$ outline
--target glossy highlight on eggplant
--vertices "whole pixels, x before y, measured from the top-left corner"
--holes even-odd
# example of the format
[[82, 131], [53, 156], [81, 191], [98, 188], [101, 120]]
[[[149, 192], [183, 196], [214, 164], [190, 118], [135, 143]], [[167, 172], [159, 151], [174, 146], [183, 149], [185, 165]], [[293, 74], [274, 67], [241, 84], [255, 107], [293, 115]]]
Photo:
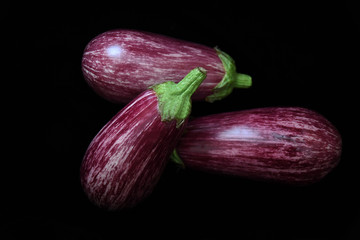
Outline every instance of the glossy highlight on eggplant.
[[330, 122], [318, 113], [307, 109], [295, 107], [270, 107], [241, 111], [216, 114], [197, 118], [189, 122], [185, 133], [176, 148], [177, 152], [185, 167], [215, 173], [232, 175], [252, 179], [298, 185], [305, 185], [319, 181], [327, 175], [340, 161], [342, 142], [340, 134]]

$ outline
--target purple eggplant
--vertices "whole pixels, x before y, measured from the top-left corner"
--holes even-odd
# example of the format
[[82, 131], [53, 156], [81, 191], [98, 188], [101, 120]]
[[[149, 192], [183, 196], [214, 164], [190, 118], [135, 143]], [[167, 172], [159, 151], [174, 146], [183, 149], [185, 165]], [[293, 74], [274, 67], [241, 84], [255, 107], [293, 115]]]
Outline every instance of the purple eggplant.
[[108, 100], [117, 103], [127, 103], [150, 86], [166, 81], [172, 81], [177, 82], [181, 79], [192, 69], [196, 67], [204, 67], [207, 71], [207, 78], [194, 94], [191, 100], [206, 100], [210, 102], [221, 99], [230, 94], [234, 88], [246, 88], [251, 86], [251, 77], [247, 75], [236, 73], [235, 63], [231, 57], [217, 48], [213, 48], [152, 33], [132, 30], [117, 29], [105, 32], [97, 36], [89, 42], [84, 51], [82, 61], [82, 69], [84, 77], [87, 82], [99, 95]]
[[183, 131], [191, 110], [191, 96], [206, 76], [205, 69], [195, 68], [184, 79], [177, 84], [173, 82], [167, 82], [154, 86], [150, 89], [143, 92], [112, 118], [93, 139], [86, 152], [82, 163], [80, 173], [82, 186], [89, 199], [98, 206], [111, 210], [133, 207], [149, 195], [158, 181], [168, 159]]
[[277, 108], [273, 107], [217, 114], [202, 117], [189, 121], [186, 132], [177, 146], [177, 152], [172, 157], [178, 161], [182, 160], [183, 164], [188, 168], [243, 177], [251, 179], [263, 180], [298, 185], [305, 185], [319, 181], [331, 171], [339, 162], [342, 148], [342, 142], [340, 134], [330, 122], [318, 113], [307, 109], [294, 107]]

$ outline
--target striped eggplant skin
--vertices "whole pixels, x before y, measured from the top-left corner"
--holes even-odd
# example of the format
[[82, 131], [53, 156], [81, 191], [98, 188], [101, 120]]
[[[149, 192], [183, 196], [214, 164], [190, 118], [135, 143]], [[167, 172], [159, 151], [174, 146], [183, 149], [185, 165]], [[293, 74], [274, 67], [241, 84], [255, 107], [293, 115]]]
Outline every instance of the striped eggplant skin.
[[85, 79], [98, 95], [112, 102], [119, 103], [127, 103], [150, 86], [167, 81], [179, 82], [190, 70], [196, 67], [201, 67], [207, 70], [207, 77], [192, 97], [194, 101], [203, 100], [213, 93], [214, 87], [221, 81], [225, 74], [224, 66], [215, 49], [202, 45], [152, 33], [133, 30], [117, 29], [102, 33], [89, 42], [84, 51], [82, 61], [82, 71]]
[[161, 121], [161, 116], [158, 109], [158, 99], [154, 90], [147, 90], [141, 94], [126, 106], [107, 123], [94, 138], [90, 144], [85, 154], [81, 167], [80, 175], [82, 187], [90, 200], [98, 206], [110, 210], [116, 210], [133, 207], [144, 199], [151, 193], [159, 179], [170, 154], [174, 148], [180, 136], [184, 129], [185, 123], [177, 128], [175, 120], [167, 121]]
[[318, 113], [307, 109], [295, 107], [272, 107], [217, 114], [202, 117], [189, 121], [186, 131], [176, 148], [179, 155], [185, 166], [189, 168], [211, 172], [238, 176], [251, 179], [298, 185], [307, 185], [318, 181], [326, 175], [338, 164], [341, 155], [342, 141], [340, 134], [330, 122]]

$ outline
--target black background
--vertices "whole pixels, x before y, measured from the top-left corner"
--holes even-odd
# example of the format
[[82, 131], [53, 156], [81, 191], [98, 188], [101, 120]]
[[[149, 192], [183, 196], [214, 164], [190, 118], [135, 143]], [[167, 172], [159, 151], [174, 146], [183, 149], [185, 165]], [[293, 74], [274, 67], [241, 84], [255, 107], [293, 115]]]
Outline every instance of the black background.
[[[39, 10], [26, 12], [14, 28], [19, 34], [13, 43], [26, 53], [16, 57], [12, 65], [25, 64], [24, 69], [12, 73], [20, 78], [15, 95], [24, 97], [19, 102], [17, 97], [8, 98], [16, 117], [9, 118], [15, 125], [16, 132], [9, 141], [14, 148], [8, 148], [11, 152], [2, 170], [4, 179], [2, 213], [4, 234], [10, 239], [34, 237], [48, 239], [132, 239], [136, 238], [197, 239], [359, 239], [359, 158], [355, 155], [358, 118], [357, 88], [358, 81], [360, 29], [358, 12], [352, 3], [333, 4], [295, 3], [290, 4], [236, 3], [214, 2], [201, 4], [167, 3], [172, 6], [135, 4], [131, 5], [80, 6], [76, 10], [69, 6], [34, 6]], [[343, 138], [342, 160], [336, 169], [320, 182], [307, 187], [295, 187], [256, 182], [248, 180], [193, 171], [189, 169], [179, 170], [173, 164], [169, 164], [153, 194], [136, 208], [119, 212], [106, 212], [91, 204], [82, 191], [79, 181], [79, 167], [88, 144], [104, 124], [123, 107], [103, 100], [88, 87], [81, 74], [81, 57], [86, 44], [97, 35], [113, 28], [127, 28], [149, 31], [203, 44], [212, 47], [217, 46], [234, 58], [238, 71], [253, 76], [253, 87], [245, 90], [236, 90], [224, 100], [213, 103], [193, 103], [192, 116], [270, 106], [297, 106], [309, 108], [322, 114], [336, 126]]]

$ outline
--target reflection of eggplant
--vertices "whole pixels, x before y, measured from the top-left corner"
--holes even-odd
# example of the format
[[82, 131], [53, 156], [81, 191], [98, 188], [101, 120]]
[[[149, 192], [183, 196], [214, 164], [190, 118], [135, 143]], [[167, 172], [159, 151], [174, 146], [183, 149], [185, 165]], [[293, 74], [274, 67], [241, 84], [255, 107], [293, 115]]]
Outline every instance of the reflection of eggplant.
[[131, 102], [108, 122], [93, 139], [88, 148], [84, 157], [81, 168], [81, 181], [84, 191], [92, 202], [101, 207], [112, 210], [130, 207], [134, 206], [150, 194], [158, 181], [165, 165], [184, 129], [191, 110], [191, 96], [207, 75], [202, 69], [194, 69], [180, 83], [167, 82], [157, 85], [141, 94]]
[[252, 179], [275, 181], [290, 184], [299, 184], [304, 185], [318, 181], [331, 171], [339, 163], [341, 152], [341, 136], [331, 123], [319, 114], [309, 110], [301, 108], [291, 107], [293, 108], [262, 108], [250, 110], [224, 113], [196, 118], [189, 122], [185, 134], [180, 141], [176, 149], [178, 154], [186, 167], [201, 170], [245, 177]]
[[152, 33], [130, 30], [118, 29], [116, 30], [108, 31], [99, 35], [89, 42], [84, 51], [82, 62], [82, 70], [85, 78], [89, 85], [101, 96], [108, 100], [118, 103], [128, 103], [139, 94], [151, 86], [166, 81], [171, 81], [178, 82], [191, 70], [197, 67], [204, 67], [207, 71], [207, 78], [195, 93], [192, 98], [194, 100], [206, 100], [211, 102], [222, 98], [230, 94], [233, 88], [246, 88], [251, 86], [251, 79], [248, 75], [236, 73], [235, 63], [231, 57], [217, 49]]

